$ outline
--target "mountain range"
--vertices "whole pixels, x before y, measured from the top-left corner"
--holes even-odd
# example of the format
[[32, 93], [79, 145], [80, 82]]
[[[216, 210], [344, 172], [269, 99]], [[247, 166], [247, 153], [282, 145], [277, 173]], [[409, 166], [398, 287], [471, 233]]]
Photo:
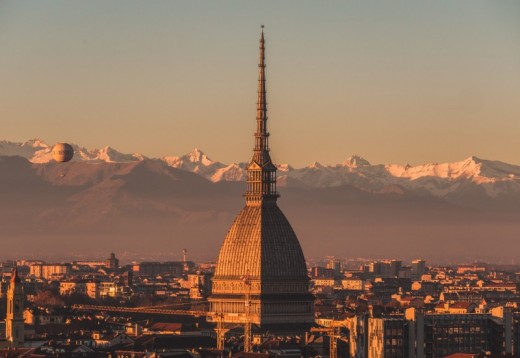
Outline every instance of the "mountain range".
[[[404, 189], [419, 192], [426, 192], [434, 196], [452, 201], [470, 185], [483, 191], [491, 198], [520, 192], [520, 166], [509, 164], [503, 162], [481, 159], [474, 156], [457, 162], [445, 163], [430, 163], [416, 166], [392, 164], [372, 164], [362, 157], [355, 155], [347, 158], [344, 162], [334, 165], [323, 165], [317, 162], [303, 168], [295, 168], [287, 164], [278, 164], [278, 178], [279, 186], [293, 186], [313, 188], [323, 188], [350, 185], [369, 192], [399, 191]], [[244, 181], [247, 162], [226, 164], [212, 160], [204, 153], [196, 148], [191, 152], [181, 156], [167, 156], [156, 159], [171, 167], [195, 173], [213, 182], [228, 181]], [[51, 146], [38, 139], [33, 139], [22, 143], [18, 142], [0, 141], [0, 156], [21, 156], [36, 164], [44, 164], [52, 161]], [[94, 163], [125, 163], [143, 161], [149, 158], [137, 153], [131, 154], [122, 153], [110, 147], [89, 150], [74, 144], [75, 156], [72, 161]]]
[[[0, 141], [0, 250], [14, 257], [22, 255], [30, 247], [34, 252], [54, 257], [80, 252], [86, 255], [115, 251], [129, 259], [136, 254], [163, 259], [180, 256], [181, 248], [186, 248], [200, 259], [214, 259], [227, 229], [242, 205], [246, 163], [225, 164], [212, 160], [197, 148], [186, 155], [150, 158], [137, 154], [126, 154], [109, 147], [91, 150], [73, 144], [75, 156], [72, 162], [61, 164], [52, 162], [51, 147], [41, 140], [34, 139], [23, 143]], [[508, 259], [514, 250], [520, 249], [520, 166], [472, 157], [458, 162], [420, 165], [371, 164], [360, 156], [351, 156], [342, 163], [333, 166], [315, 163], [303, 168], [295, 168], [287, 164], [277, 165], [281, 197], [279, 203], [293, 225], [308, 257], [324, 256], [423, 257], [439, 260], [455, 257]]]

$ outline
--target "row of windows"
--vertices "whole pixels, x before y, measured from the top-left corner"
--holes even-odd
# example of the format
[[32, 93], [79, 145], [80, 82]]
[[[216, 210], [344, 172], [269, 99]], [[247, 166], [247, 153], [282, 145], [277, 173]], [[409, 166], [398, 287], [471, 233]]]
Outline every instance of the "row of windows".
[[388, 336], [402, 336], [403, 334], [403, 329], [401, 328], [386, 328], [385, 331], [385, 335]]
[[250, 182], [248, 185], [247, 194], [259, 193], [266, 194], [275, 194], [276, 192], [276, 183]]
[[257, 170], [253, 171], [249, 171], [248, 173], [248, 177], [247, 181], [275, 181], [276, 179], [276, 172], [274, 171], [266, 171]]
[[[312, 303], [306, 302], [290, 302], [286, 303], [275, 303], [271, 304], [267, 303], [263, 305], [264, 311], [266, 313], [284, 313], [288, 312], [301, 313], [308, 313], [312, 312]], [[241, 313], [245, 313], [246, 311], [245, 302], [213, 302], [211, 310], [214, 312]], [[249, 313], [258, 314], [260, 305], [252, 301], [249, 307]]]
[[[245, 306], [245, 302], [214, 302], [212, 305], [212, 311], [216, 312], [237, 313], [246, 313]], [[249, 313], [259, 313], [259, 305], [255, 303], [251, 302], [249, 309]]]

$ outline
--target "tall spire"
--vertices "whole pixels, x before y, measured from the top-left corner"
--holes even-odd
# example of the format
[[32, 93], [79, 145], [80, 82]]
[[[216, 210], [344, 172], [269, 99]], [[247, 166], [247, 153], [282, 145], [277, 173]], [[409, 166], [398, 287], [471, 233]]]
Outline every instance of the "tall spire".
[[7, 295], [7, 308], [5, 324], [6, 322], [6, 339], [10, 347], [16, 347], [23, 346], [24, 338], [24, 326], [23, 307], [24, 295], [22, 286], [16, 266], [15, 266], [12, 272], [11, 279]]
[[257, 128], [254, 135], [255, 139], [255, 146], [252, 160], [247, 169], [247, 190], [245, 196], [248, 204], [256, 204], [268, 201], [274, 202], [278, 196], [276, 192], [276, 168], [272, 162], [269, 153], [269, 147], [268, 142], [269, 134], [267, 130], [267, 110], [265, 64], [265, 44], [263, 24], [260, 41], [260, 48], [258, 89], [257, 110], [256, 123], [257, 121]]
[[258, 88], [257, 111], [257, 130], [255, 134], [255, 151], [269, 151], [268, 145], [267, 118], [266, 84], [265, 69], [265, 44], [263, 26], [262, 24], [262, 29], [260, 43], [259, 71]]

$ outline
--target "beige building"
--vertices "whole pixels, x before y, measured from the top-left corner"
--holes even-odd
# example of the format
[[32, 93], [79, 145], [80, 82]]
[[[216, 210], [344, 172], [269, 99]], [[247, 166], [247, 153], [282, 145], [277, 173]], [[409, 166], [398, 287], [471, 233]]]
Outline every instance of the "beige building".
[[125, 333], [121, 333], [105, 334], [98, 332], [93, 332], [92, 337], [93, 342], [93, 346], [97, 348], [110, 348], [118, 345], [131, 344], [135, 341], [129, 336]]
[[95, 281], [81, 280], [72, 280], [68, 281], [60, 281], [60, 295], [67, 296], [65, 295], [80, 294], [86, 295], [93, 299], [97, 299], [100, 297], [99, 286], [99, 282]]
[[435, 306], [435, 312], [438, 313], [465, 314], [463, 313], [474, 313], [478, 306], [474, 303], [470, 302], [457, 302], [451, 303], [445, 302], [441, 302]]
[[341, 281], [341, 283], [343, 288], [349, 290], [361, 291], [364, 290], [364, 281], [361, 279], [345, 279]]
[[188, 287], [187, 287], [190, 291], [189, 295], [191, 299], [202, 299], [208, 296], [211, 291], [211, 284], [210, 275], [198, 272], [194, 274], [187, 274], [188, 282]]
[[52, 310], [48, 309], [26, 308], [24, 311], [24, 318], [25, 324], [34, 326], [35, 325], [40, 325], [40, 326], [52, 324], [62, 324], [64, 321], [64, 315], [54, 313]]
[[30, 275], [39, 278], [51, 279], [54, 277], [62, 277], [70, 274], [71, 270], [71, 264], [34, 264], [30, 266]]
[[100, 297], [114, 297], [112, 298], [118, 297], [122, 295], [122, 287], [117, 284], [116, 282], [110, 281], [102, 281], [98, 283], [98, 293]]
[[312, 284], [315, 287], [334, 287], [339, 285], [339, 280], [337, 280], [333, 278], [316, 278], [311, 280]]

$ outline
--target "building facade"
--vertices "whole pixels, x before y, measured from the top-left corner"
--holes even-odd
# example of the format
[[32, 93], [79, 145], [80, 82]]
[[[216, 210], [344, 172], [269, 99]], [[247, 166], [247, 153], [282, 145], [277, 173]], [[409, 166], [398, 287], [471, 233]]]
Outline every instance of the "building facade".
[[41, 278], [50, 279], [54, 277], [62, 277], [70, 274], [71, 270], [71, 264], [35, 264], [30, 266], [30, 275], [37, 278]]
[[115, 253], [111, 253], [109, 257], [105, 262], [105, 266], [110, 269], [117, 269], [119, 266], [119, 259], [116, 258]]
[[99, 282], [95, 280], [74, 279], [74, 280], [61, 281], [59, 288], [60, 295], [64, 296], [76, 294], [85, 295], [92, 299], [99, 299], [100, 295], [99, 288]]
[[481, 354], [485, 353], [489, 356], [518, 356], [517, 341], [519, 323], [515, 323], [513, 314], [506, 307], [497, 307], [486, 313], [425, 313], [421, 310], [413, 308], [406, 309], [404, 314], [398, 314], [370, 316], [359, 315], [349, 319], [350, 356], [356, 358], [442, 358], [456, 353], [465, 354]]
[[370, 318], [368, 321], [368, 358], [402, 358], [411, 356], [410, 347], [410, 323], [402, 316], [397, 315], [393, 317], [389, 316], [380, 318]]

